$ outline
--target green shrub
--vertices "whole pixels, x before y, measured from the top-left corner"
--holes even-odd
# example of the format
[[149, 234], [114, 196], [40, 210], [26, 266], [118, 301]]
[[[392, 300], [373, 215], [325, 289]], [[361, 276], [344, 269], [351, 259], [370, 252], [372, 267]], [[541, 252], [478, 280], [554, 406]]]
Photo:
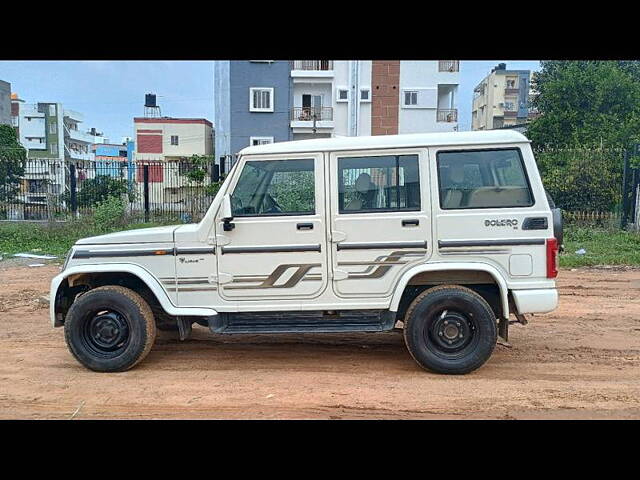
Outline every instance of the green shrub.
[[94, 212], [94, 224], [99, 231], [106, 232], [114, 229], [115, 228], [122, 228], [126, 223], [126, 205], [121, 196], [108, 196], [105, 200], [98, 203]]

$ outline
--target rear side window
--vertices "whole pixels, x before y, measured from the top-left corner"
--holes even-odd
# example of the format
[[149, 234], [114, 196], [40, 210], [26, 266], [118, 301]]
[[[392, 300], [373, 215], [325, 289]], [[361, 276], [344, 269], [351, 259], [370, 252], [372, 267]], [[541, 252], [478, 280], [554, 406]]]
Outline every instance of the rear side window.
[[420, 210], [420, 192], [418, 162], [418, 155], [393, 155], [388, 156], [352, 157], [338, 159], [339, 201], [339, 212], [343, 214], [363, 212]]
[[533, 197], [519, 149], [499, 149], [495, 150], [479, 150], [439, 152], [437, 156], [440, 204], [442, 209], [506, 208], [525, 207], [532, 206], [534, 202]]

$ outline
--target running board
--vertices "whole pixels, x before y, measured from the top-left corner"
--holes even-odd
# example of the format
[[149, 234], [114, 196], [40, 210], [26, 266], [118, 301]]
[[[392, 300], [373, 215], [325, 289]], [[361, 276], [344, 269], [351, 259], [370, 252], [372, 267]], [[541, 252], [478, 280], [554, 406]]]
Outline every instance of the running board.
[[314, 312], [259, 312], [221, 313], [209, 318], [209, 327], [212, 333], [236, 334], [257, 333], [319, 333], [342, 332], [371, 332], [391, 330], [395, 325], [395, 313], [387, 310], [366, 311]]

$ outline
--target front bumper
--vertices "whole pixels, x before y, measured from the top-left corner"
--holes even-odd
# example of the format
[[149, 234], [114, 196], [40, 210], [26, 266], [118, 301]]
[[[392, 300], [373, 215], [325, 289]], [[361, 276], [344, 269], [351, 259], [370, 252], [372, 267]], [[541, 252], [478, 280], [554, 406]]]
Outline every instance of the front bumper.
[[512, 295], [516, 309], [519, 314], [536, 313], [545, 313], [550, 312], [556, 309], [558, 305], [558, 296], [557, 289], [553, 288], [549, 288], [546, 289], [511, 290]]

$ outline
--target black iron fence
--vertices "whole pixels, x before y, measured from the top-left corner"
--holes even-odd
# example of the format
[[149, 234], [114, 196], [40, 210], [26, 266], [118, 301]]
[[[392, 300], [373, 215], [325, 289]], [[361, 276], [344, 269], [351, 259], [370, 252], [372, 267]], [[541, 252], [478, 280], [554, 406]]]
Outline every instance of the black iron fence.
[[153, 162], [137, 161], [133, 162], [121, 161], [70, 162], [58, 160], [28, 160], [21, 174], [12, 179], [10, 185], [8, 179], [0, 179], [0, 220], [63, 220], [91, 215], [99, 204], [109, 197], [120, 197], [126, 206], [126, 214], [134, 221], [168, 221], [189, 222], [198, 221], [203, 217], [218, 189], [217, 166], [212, 164], [197, 164], [186, 161]]

